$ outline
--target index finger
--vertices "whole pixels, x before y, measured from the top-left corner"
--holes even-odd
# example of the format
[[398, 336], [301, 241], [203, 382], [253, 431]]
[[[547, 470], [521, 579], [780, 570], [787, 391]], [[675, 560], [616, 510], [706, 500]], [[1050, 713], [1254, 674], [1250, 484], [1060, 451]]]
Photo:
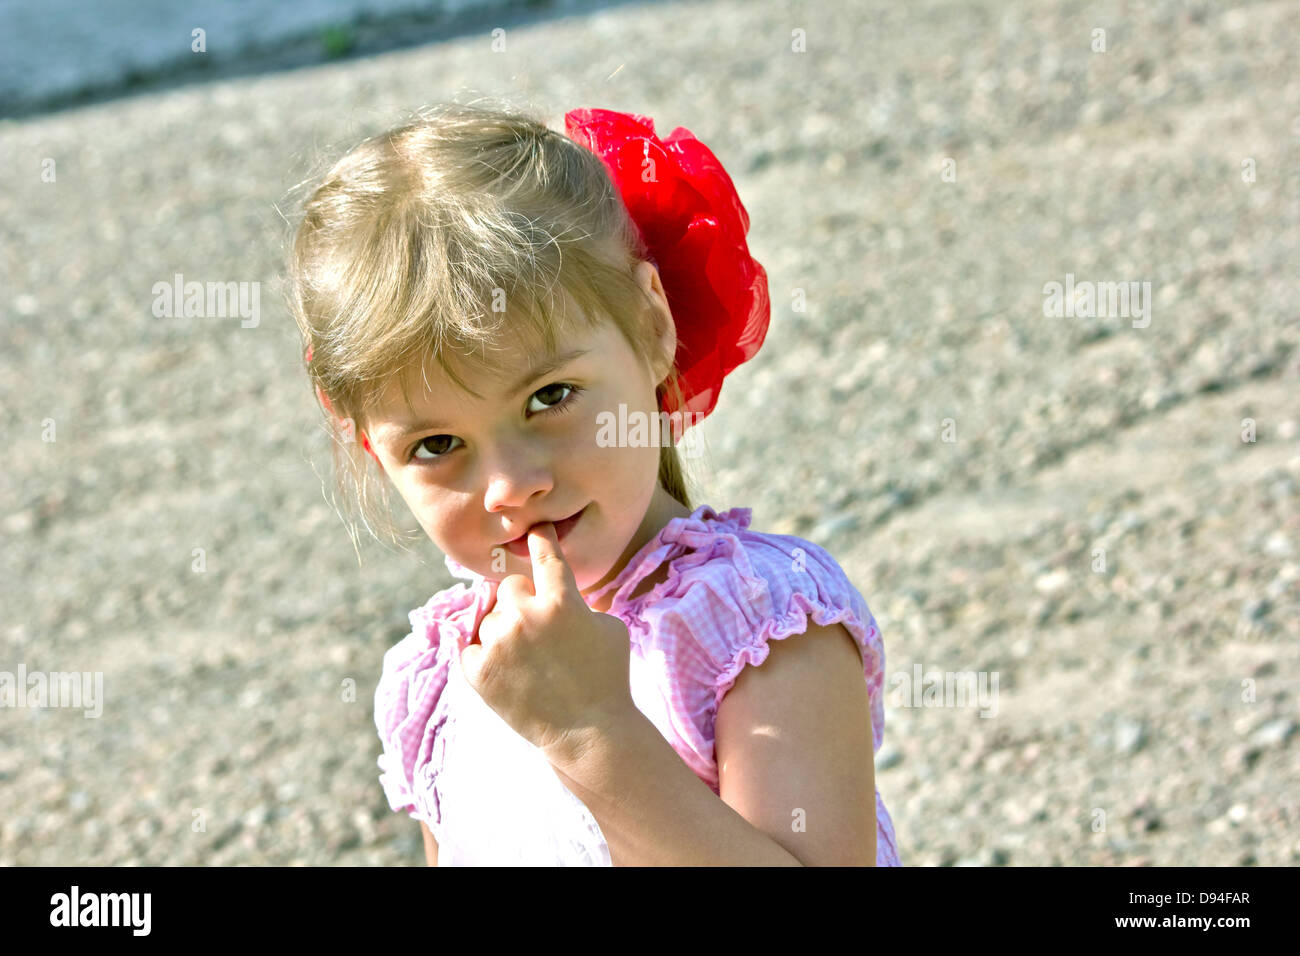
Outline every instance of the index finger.
[[548, 522], [529, 530], [527, 537], [535, 592], [539, 596], [545, 594], [560, 596], [569, 591], [577, 592], [577, 582], [559, 547], [558, 537], [553, 524]]

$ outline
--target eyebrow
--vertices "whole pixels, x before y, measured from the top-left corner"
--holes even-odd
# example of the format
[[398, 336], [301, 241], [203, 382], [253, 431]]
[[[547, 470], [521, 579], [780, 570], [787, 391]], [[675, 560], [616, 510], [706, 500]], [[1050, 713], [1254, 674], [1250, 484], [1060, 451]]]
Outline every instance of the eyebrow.
[[[531, 370], [511, 389], [506, 391], [502, 400], [508, 400], [516, 396], [539, 378], [549, 374], [588, 353], [591, 349], [573, 349], [560, 354], [549, 356]], [[417, 432], [429, 429], [449, 428], [453, 427], [441, 422], [410, 420], [398, 420], [390, 431], [388, 440], [397, 441]]]

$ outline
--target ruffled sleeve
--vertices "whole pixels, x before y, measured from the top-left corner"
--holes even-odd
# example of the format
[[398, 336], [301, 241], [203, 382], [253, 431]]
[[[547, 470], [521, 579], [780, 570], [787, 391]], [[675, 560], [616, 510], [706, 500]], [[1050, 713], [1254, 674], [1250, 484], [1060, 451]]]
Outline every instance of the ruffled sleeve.
[[750, 560], [752, 576], [745, 576], [747, 604], [743, 612], [743, 630], [726, 632], [727, 642], [710, 646], [713, 663], [720, 668], [714, 683], [715, 708], [746, 666], [760, 666], [770, 654], [770, 641], [807, 632], [810, 620], [819, 627], [842, 623], [857, 645], [863, 660], [863, 675], [867, 685], [872, 719], [873, 752], [882, 746], [884, 726], [883, 696], [884, 652], [880, 632], [866, 602], [839, 565], [825, 550], [803, 539], [768, 534], [760, 545], [746, 547], [746, 557]]
[[374, 718], [384, 751], [379, 757], [380, 782], [392, 811], [407, 811], [411, 817], [429, 824], [436, 834], [440, 816], [434, 783], [439, 772], [446, 742], [443, 734], [449, 712], [443, 694], [454, 657], [468, 644], [481, 617], [486, 614], [489, 592], [480, 579], [472, 588], [462, 583], [434, 595], [424, 606], [410, 612], [411, 633], [384, 654], [382, 673], [375, 693]]
[[861, 651], [872, 720], [873, 752], [882, 745], [884, 725], [883, 692], [884, 651], [879, 629], [865, 601], [833, 557], [814, 543], [791, 536], [748, 531], [750, 509], [736, 509], [716, 516], [706, 508], [703, 517], [672, 522], [660, 540], [672, 546], [666, 556], [673, 557], [667, 579], [653, 590], [644, 606], [634, 608], [649, 632], [668, 645], [682, 688], [681, 697], [689, 702], [694, 688], [698, 698], [682, 715], [698, 726], [700, 747], [713, 748], [713, 726], [718, 706], [745, 666], [761, 666], [770, 652], [770, 641], [806, 632], [810, 621], [818, 625], [843, 624]]

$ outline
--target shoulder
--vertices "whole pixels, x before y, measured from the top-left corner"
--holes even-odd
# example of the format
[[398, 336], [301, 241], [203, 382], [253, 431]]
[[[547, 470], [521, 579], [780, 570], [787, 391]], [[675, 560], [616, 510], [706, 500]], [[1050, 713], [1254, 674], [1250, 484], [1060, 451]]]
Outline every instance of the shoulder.
[[878, 629], [864, 598], [835, 559], [820, 546], [799, 537], [754, 531], [749, 527], [750, 509], [734, 509], [721, 515], [717, 521], [679, 525], [675, 538], [683, 547], [654, 601], [641, 611], [648, 625], [671, 639], [691, 643], [720, 701], [744, 666], [761, 664], [771, 651], [771, 643], [814, 628], [828, 628], [841, 623], [859, 649], [867, 676], [884, 666]]

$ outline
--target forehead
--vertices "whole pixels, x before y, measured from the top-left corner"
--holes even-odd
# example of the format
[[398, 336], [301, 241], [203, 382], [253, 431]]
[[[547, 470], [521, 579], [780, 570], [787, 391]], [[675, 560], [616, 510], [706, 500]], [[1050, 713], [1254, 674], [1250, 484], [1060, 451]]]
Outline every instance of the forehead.
[[[375, 421], [405, 417], [405, 413], [428, 410], [432, 406], [469, 400], [498, 402], [505, 391], [519, 384], [519, 379], [549, 357], [546, 343], [539, 337], [533, 342], [529, 334], [516, 332], [498, 335], [479, 346], [463, 349], [445, 348], [439, 356], [427, 351], [421, 363], [413, 362], [392, 378], [376, 395], [371, 419]], [[569, 350], [588, 349], [590, 355], [607, 353], [624, 340], [613, 323], [603, 323], [595, 329], [579, 323], [555, 327], [555, 354], [560, 355]]]

